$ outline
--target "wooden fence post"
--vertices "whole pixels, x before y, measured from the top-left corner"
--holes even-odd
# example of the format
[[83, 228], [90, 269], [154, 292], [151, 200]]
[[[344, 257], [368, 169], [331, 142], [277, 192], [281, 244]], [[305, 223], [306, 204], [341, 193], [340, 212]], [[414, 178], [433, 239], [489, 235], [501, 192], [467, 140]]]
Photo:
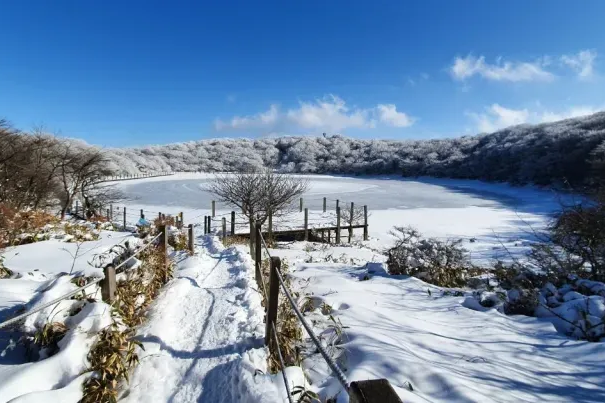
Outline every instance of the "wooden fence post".
[[337, 198], [336, 203], [336, 208], [338, 211], [339, 207], [339, 201]]
[[101, 288], [102, 300], [110, 305], [115, 299], [115, 294], [117, 289], [116, 276], [115, 269], [113, 265], [108, 265], [103, 268], [105, 278], [101, 282]]
[[212, 204], [212, 217], [216, 217], [215, 216], [216, 210], [215, 212], [216, 204], [216, 203], [213, 199]]
[[110, 216], [110, 210], [108, 207], [106, 210], [106, 217], [108, 221], [111, 221]]
[[212, 222], [211, 224], [212, 217], [210, 216], [208, 216], [208, 233], [211, 233]]
[[204, 216], [204, 234], [207, 234], [208, 232], [207, 225], [208, 221], [207, 220], [208, 216]]
[[323, 197], [323, 212], [325, 213], [327, 209], [327, 198], [325, 197]]
[[376, 379], [374, 380], [368, 380], [351, 382], [349, 390], [349, 403], [403, 403], [387, 379]]
[[364, 205], [364, 224], [363, 237], [364, 241], [367, 241], [368, 239], [368, 214], [367, 205]]
[[140, 218], [144, 218], [144, 214], [143, 209], [140, 209]]
[[337, 220], [336, 230], [335, 239], [335, 243], [338, 244], [340, 243], [340, 226], [341, 222], [340, 218], [340, 207], [338, 207], [336, 208]]
[[165, 258], [164, 264], [167, 268], [168, 256], [167, 252], [168, 248], [168, 244], [167, 227], [164, 223], [159, 227], [161, 235], [159, 239], [160, 239], [160, 249], [163, 254]]
[[300, 197], [300, 212], [304, 211], [303, 210], [303, 199], [304, 198]]
[[255, 276], [258, 287], [261, 288], [262, 275], [261, 270], [262, 257], [261, 240], [261, 225], [256, 221], [254, 232], [255, 232], [254, 245], [255, 267]]
[[232, 211], [231, 214], [231, 235], [234, 236], [235, 234], [235, 211]]
[[350, 212], [349, 223], [349, 233], [348, 242], [351, 243], [352, 239], [353, 232], [353, 228], [354, 208], [354, 202], [351, 202]]
[[277, 271], [281, 269], [281, 261], [279, 257], [271, 257], [270, 264], [270, 274], [268, 295], [266, 320], [265, 345], [269, 345], [271, 352], [274, 352], [271, 347], [274, 346], [273, 337], [273, 325], [277, 320], [279, 292], [279, 281]]
[[125, 231], [126, 229], [126, 207], [124, 207], [123, 212], [123, 227]]
[[227, 234], [227, 230], [226, 217], [222, 217], [222, 239], [224, 244], [226, 241]]
[[192, 255], [194, 252], [194, 233], [193, 224], [189, 224], [188, 227], [188, 246], [191, 253]]
[[268, 238], [271, 242], [273, 239], [273, 219], [272, 210], [269, 210], [268, 221]]
[[304, 240], [307, 241], [308, 241], [309, 237], [308, 238], [309, 233], [308, 228], [308, 208], [305, 208], [304, 211]]
[[183, 219], [183, 212], [180, 212], [179, 214], [179, 218], [180, 228], [182, 228], [184, 224]]

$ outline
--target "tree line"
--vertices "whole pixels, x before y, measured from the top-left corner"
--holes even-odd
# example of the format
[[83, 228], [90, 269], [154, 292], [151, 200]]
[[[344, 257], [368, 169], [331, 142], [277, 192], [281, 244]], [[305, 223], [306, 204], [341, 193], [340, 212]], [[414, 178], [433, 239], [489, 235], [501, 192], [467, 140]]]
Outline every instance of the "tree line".
[[215, 139], [146, 147], [111, 149], [112, 169], [124, 173], [135, 173], [149, 171], [201, 171], [205, 172], [248, 171], [265, 167], [276, 168], [284, 172], [358, 174], [400, 174], [406, 176], [425, 176], [504, 181], [516, 184], [531, 184], [557, 186], [572, 186], [575, 190], [583, 191], [605, 179], [605, 111], [590, 116], [537, 125], [521, 125], [507, 128], [493, 133], [444, 139], [410, 140], [374, 140], [349, 138], [339, 135], [285, 137], [250, 139]]

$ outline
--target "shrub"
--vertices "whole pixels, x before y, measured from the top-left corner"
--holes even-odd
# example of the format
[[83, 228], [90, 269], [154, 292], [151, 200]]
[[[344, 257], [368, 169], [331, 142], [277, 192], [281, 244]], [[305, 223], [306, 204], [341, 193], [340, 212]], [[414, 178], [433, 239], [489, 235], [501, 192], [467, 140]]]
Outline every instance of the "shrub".
[[486, 271], [472, 266], [466, 250], [461, 247], [461, 240], [451, 240], [443, 241], [431, 238], [424, 239], [418, 231], [409, 227], [396, 227], [390, 232], [396, 239], [396, 245], [387, 251], [388, 256], [387, 265], [390, 274], [401, 274], [417, 277], [427, 282], [441, 286], [450, 287], [459, 287], [467, 285], [469, 279]]

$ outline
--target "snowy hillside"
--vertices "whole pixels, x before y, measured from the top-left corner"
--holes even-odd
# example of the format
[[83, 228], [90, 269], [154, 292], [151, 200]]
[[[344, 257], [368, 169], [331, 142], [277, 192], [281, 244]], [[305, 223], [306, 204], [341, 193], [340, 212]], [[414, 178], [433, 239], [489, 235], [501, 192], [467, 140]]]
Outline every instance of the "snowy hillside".
[[288, 172], [315, 173], [358, 173], [362, 174], [393, 173], [409, 176], [428, 176], [506, 181], [514, 183], [560, 184], [566, 181], [575, 187], [586, 185], [603, 173], [602, 166], [605, 156], [605, 111], [590, 116], [537, 125], [523, 125], [507, 128], [491, 134], [445, 139], [421, 140], [369, 140], [349, 138], [341, 136], [311, 137], [286, 137], [251, 139], [216, 139], [137, 148], [111, 149], [115, 169], [123, 173], [134, 173], [149, 171], [228, 171], [264, 166], [278, 167]]

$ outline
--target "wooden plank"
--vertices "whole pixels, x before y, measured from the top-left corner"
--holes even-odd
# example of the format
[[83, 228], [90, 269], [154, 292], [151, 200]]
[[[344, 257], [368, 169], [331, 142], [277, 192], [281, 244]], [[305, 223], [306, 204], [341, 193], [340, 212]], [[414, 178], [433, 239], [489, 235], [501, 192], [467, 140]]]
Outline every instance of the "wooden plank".
[[377, 379], [375, 380], [368, 380], [351, 382], [349, 389], [349, 403], [403, 403], [387, 379]]

